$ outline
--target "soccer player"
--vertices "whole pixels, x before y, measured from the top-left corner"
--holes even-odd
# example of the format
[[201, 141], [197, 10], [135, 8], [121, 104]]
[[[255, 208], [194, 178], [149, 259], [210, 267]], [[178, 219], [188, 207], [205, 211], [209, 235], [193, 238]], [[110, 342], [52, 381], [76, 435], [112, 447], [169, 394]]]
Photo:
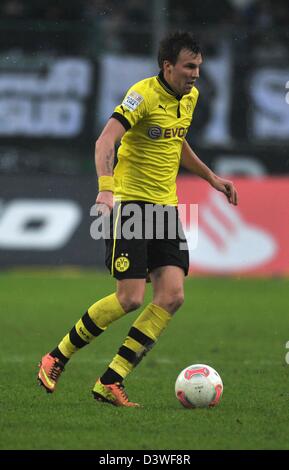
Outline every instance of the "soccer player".
[[[197, 103], [198, 93], [195, 83], [199, 76], [202, 59], [200, 46], [191, 34], [177, 32], [164, 38], [160, 44], [158, 58], [160, 73], [137, 83], [129, 89], [121, 104], [117, 106], [97, 141], [95, 155], [99, 189], [96, 204], [110, 212], [112, 238], [106, 239], [106, 265], [116, 279], [116, 292], [95, 302], [56, 347], [42, 358], [38, 378], [48, 392], [54, 392], [58, 379], [72, 355], [102, 333], [113, 322], [142, 305], [148, 275], [152, 283], [153, 291], [152, 302], [146, 306], [131, 327], [122, 345], [102, 376], [97, 379], [92, 392], [96, 400], [119, 406], [134, 407], [139, 405], [129, 400], [124, 388], [123, 381], [156, 342], [184, 301], [184, 278], [188, 271], [189, 264], [188, 249], [181, 249], [180, 243], [184, 238], [183, 233], [177, 233], [173, 239], [169, 235], [169, 220], [175, 219], [180, 226], [177, 207], [176, 178], [180, 164], [209, 183], [213, 188], [224, 193], [230, 204], [237, 205], [237, 193], [232, 182], [217, 176], [198, 158], [185, 139]], [[138, 222], [142, 225], [153, 223], [153, 238], [147, 239], [142, 228], [141, 237], [132, 238], [117, 234], [127, 220], [127, 208], [132, 204], [139, 209]], [[163, 219], [163, 238], [156, 237], [154, 217], [148, 221], [147, 208], [168, 208], [168, 217]], [[115, 145], [121, 143], [118, 152], [118, 163], [113, 170]]]

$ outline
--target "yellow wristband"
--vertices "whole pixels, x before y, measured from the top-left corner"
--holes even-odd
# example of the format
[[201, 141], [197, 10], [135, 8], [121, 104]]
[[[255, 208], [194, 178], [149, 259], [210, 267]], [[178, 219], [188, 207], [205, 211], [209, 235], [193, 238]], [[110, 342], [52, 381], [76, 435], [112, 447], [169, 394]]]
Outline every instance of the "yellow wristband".
[[113, 176], [100, 176], [98, 179], [99, 192], [104, 191], [109, 191], [114, 192], [114, 183]]

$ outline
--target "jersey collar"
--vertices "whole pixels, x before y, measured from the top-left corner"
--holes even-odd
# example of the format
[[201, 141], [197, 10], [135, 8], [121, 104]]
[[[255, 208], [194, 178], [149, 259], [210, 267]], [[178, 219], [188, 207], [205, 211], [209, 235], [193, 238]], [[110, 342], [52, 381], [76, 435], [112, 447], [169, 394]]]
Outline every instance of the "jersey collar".
[[182, 96], [176, 93], [171, 87], [165, 79], [164, 76], [163, 71], [160, 71], [157, 77], [157, 79], [160, 84], [165, 91], [176, 98], [179, 102], [182, 98]]

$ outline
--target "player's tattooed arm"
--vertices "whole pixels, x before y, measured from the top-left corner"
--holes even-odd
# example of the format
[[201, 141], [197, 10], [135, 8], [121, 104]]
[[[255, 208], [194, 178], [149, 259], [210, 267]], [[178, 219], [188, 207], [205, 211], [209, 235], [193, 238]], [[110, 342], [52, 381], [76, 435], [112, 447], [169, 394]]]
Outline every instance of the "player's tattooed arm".
[[120, 141], [126, 130], [125, 129], [120, 122], [113, 118], [111, 118], [106, 125], [103, 130], [96, 142], [95, 151], [95, 161], [97, 173], [98, 176], [112, 176], [114, 163], [115, 147], [116, 143]]
[[[120, 141], [125, 132], [125, 129], [120, 122], [113, 118], [111, 118], [103, 130], [99, 138], [97, 139], [95, 147], [95, 164], [98, 177], [104, 176], [105, 177], [109, 177], [108, 181], [112, 180], [114, 163], [115, 147], [116, 143]], [[113, 180], [110, 187], [110, 184], [107, 189], [101, 189], [97, 196], [96, 201], [98, 213], [108, 214], [112, 210], [113, 204]]]
[[97, 175], [100, 176], [113, 176], [114, 156], [115, 152], [114, 147], [114, 142], [107, 139], [100, 139], [96, 142], [95, 151], [95, 160]]
[[105, 158], [105, 168], [107, 172], [107, 174], [112, 174], [113, 170], [114, 158], [114, 151], [111, 149], [108, 153]]

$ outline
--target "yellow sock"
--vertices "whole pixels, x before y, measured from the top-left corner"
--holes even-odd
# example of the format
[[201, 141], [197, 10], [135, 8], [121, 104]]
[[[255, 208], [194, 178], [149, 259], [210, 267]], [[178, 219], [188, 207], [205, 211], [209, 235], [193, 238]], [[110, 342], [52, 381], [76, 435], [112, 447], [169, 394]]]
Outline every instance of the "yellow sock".
[[124, 315], [125, 313], [115, 293], [114, 293], [94, 303], [59, 344], [58, 348], [63, 355], [67, 358], [69, 358], [77, 351], [91, 342], [95, 337], [100, 335], [111, 323]]
[[114, 374], [110, 370], [115, 372], [116, 376], [111, 378], [112, 381], [116, 379], [117, 375], [124, 379], [142, 359], [146, 353], [150, 350], [163, 331], [167, 326], [172, 316], [172, 315], [161, 307], [151, 303], [144, 310], [136, 320], [130, 330], [123, 344], [111, 363], [110, 363], [108, 371], [102, 376], [103, 383], [110, 383], [110, 376]]
[[96, 325], [100, 328], [105, 329], [114, 321], [126, 314], [122, 307], [115, 293], [106, 297], [95, 303], [88, 309], [88, 313], [90, 317]]

